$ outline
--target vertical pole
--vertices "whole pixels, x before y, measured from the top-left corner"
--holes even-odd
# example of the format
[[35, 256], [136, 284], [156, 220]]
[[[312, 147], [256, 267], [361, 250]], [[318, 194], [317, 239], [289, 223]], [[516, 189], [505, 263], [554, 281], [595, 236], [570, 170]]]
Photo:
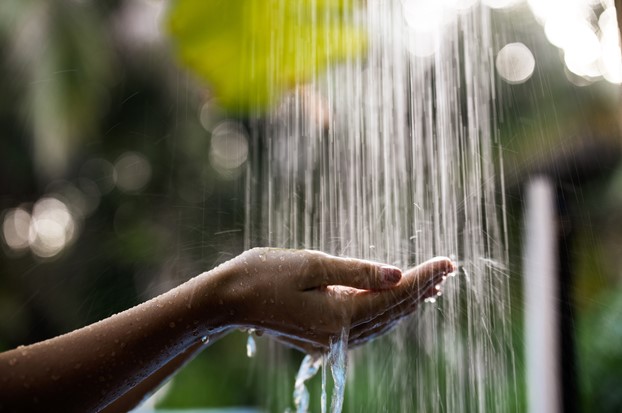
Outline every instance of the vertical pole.
[[526, 344], [525, 352], [527, 373], [526, 377], [528, 409], [529, 413], [561, 413], [561, 401], [559, 354], [559, 302], [557, 277], [558, 273], [557, 226], [555, 196], [555, 187], [549, 179], [539, 176], [527, 184], [523, 267], [524, 275], [524, 305]]

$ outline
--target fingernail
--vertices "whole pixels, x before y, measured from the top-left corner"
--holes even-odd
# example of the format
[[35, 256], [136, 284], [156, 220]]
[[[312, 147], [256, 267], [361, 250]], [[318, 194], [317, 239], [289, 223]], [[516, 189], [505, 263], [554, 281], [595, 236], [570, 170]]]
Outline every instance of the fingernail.
[[389, 284], [394, 284], [400, 281], [402, 274], [401, 270], [395, 267], [388, 266], [384, 266], [382, 267], [381, 268], [381, 273], [384, 281]]

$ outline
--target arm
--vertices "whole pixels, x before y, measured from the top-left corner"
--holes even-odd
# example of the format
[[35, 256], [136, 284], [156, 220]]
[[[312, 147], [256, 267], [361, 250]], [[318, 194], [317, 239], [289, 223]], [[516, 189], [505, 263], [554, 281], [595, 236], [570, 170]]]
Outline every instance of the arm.
[[180, 369], [207, 347], [223, 336], [226, 332], [210, 336], [208, 341], [204, 343], [200, 341], [194, 344], [175, 357], [117, 399], [103, 409], [100, 413], [107, 413], [128, 412], [139, 405], [150, 396], [163, 384], [174, 375], [176, 371]]
[[413, 308], [427, 291], [441, 281], [443, 275], [453, 270], [453, 264], [447, 258], [434, 261], [401, 280], [401, 271], [396, 268], [366, 261], [334, 257], [320, 252], [272, 249], [253, 249], [214, 269], [198, 276], [163, 295], [89, 326], [49, 340], [0, 354], [0, 410], [27, 412], [53, 407], [66, 412], [99, 411], [138, 386], [146, 386], [168, 375], [168, 370], [159, 370], [170, 364], [171, 371], [203, 337], [223, 333], [232, 328], [249, 327], [260, 329], [304, 350], [324, 350], [332, 337], [338, 336], [343, 327], [350, 327], [359, 344], [380, 333], [379, 325], [389, 326]]

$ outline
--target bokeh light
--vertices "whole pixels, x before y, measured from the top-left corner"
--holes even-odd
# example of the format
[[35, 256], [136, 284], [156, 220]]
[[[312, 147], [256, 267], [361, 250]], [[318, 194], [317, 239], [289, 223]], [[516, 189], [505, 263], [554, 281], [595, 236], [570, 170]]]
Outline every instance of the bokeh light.
[[51, 258], [58, 254], [73, 241], [76, 234], [76, 222], [72, 214], [66, 204], [57, 198], [51, 197], [44, 197], [35, 204], [32, 211], [32, 218], [30, 223], [29, 236], [29, 244], [34, 254], [42, 258]]
[[30, 213], [23, 208], [17, 208], [8, 210], [4, 215], [2, 229], [2, 234], [4, 242], [12, 251], [17, 252], [26, 251], [29, 247], [29, 235], [31, 218]]
[[229, 121], [224, 121], [214, 128], [211, 139], [210, 151], [209, 156], [212, 167], [222, 176], [226, 178], [234, 178], [239, 176], [241, 171], [241, 166], [246, 162], [248, 155], [248, 141], [246, 132], [243, 126], [237, 122]]
[[449, 14], [445, 12], [445, 8], [442, 2], [438, 1], [416, 0], [403, 0], [402, 2], [403, 14], [407, 25], [412, 29], [418, 32], [432, 32], [437, 30], [444, 25], [447, 19], [449, 19]]
[[509, 43], [502, 48], [497, 55], [496, 62], [497, 73], [507, 82], [511, 84], [518, 84], [527, 81], [533, 74], [535, 66], [535, 60], [533, 55], [529, 48], [522, 43]]
[[482, 4], [486, 5], [491, 8], [496, 9], [504, 9], [513, 7], [518, 5], [524, 1], [522, 0], [482, 0]]
[[529, 5], [535, 17], [544, 27], [546, 36], [550, 43], [563, 50], [564, 62], [567, 69], [574, 75], [581, 77], [589, 82], [603, 78], [612, 83], [618, 84], [622, 82], [622, 60], [620, 48], [618, 25], [613, 1], [583, 0], [529, 0]]
[[124, 152], [115, 163], [114, 169], [116, 173], [116, 184], [119, 189], [126, 192], [135, 192], [144, 188], [148, 183], [151, 177], [152, 170], [149, 161], [142, 154], [135, 152]]
[[30, 213], [25, 206], [7, 210], [2, 220], [2, 237], [7, 247], [14, 253], [23, 253], [29, 249], [37, 256], [41, 258], [51, 258], [56, 256], [76, 239], [79, 227], [79, 218], [74, 214], [66, 203], [54, 196], [45, 196], [36, 202]]

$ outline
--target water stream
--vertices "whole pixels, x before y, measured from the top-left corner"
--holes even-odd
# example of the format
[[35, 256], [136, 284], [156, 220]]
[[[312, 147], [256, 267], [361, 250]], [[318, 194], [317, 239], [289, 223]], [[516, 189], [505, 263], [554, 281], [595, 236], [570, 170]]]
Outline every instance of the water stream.
[[[426, 304], [385, 338], [350, 352], [344, 407], [346, 411], [461, 412], [507, 411], [517, 392], [509, 325], [510, 307], [507, 244], [502, 192], [503, 168], [496, 139], [495, 89], [492, 56], [493, 44], [489, 9], [477, 2], [368, 0], [355, 17], [369, 35], [367, 53], [322, 73], [315, 73], [311, 82], [287, 95], [278, 109], [252, 126], [251, 150], [246, 177], [247, 193], [247, 245], [319, 249], [333, 254], [371, 259], [405, 268], [438, 255], [450, 255], [462, 264], [458, 276], [448, 280], [437, 303]], [[344, 358], [330, 358], [332, 370], [346, 368]], [[291, 399], [278, 401], [269, 411], [282, 411], [291, 403]], [[344, 385], [335, 377], [334, 395]]]

